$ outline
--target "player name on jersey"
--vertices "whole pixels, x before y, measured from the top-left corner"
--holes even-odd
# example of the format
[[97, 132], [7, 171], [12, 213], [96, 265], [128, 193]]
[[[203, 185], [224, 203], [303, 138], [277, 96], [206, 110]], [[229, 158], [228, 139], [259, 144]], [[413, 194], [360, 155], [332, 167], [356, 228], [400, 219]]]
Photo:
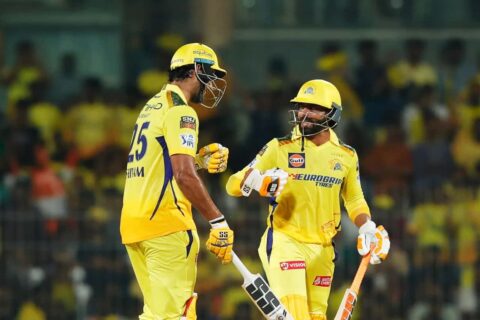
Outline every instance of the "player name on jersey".
[[144, 170], [145, 172], [143, 165], [142, 167], [138, 167], [128, 168], [126, 172], [126, 176], [127, 178], [144, 177]]

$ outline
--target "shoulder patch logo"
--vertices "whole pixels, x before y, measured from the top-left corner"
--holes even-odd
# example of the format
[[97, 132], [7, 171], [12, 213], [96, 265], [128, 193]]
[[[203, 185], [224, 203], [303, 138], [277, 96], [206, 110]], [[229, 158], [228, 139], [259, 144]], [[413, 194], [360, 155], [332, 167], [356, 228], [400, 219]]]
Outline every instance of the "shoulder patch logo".
[[181, 134], [180, 137], [180, 142], [182, 146], [187, 148], [194, 149], [195, 145], [195, 136], [192, 134]]
[[196, 130], [197, 126], [196, 125], [196, 120], [194, 117], [188, 116], [182, 116], [180, 119], [180, 128], [186, 128], [194, 130]]
[[305, 168], [306, 161], [305, 157], [305, 153], [288, 153], [288, 167], [291, 168]]

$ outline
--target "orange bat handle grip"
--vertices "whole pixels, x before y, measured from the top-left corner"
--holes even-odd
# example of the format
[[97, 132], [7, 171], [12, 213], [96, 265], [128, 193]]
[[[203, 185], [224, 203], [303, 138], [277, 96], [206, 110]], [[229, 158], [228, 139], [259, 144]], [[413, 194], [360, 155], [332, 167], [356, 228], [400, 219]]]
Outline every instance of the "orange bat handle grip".
[[350, 290], [354, 291], [357, 296], [359, 291], [359, 290], [369, 264], [371, 254], [369, 252], [367, 255], [363, 256], [360, 264], [358, 268], [355, 276], [351, 285]]

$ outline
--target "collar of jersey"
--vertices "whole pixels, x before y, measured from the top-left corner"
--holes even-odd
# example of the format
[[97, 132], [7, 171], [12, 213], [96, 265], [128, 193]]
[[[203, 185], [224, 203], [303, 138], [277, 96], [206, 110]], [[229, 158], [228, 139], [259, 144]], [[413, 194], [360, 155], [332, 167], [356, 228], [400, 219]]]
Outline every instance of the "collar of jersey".
[[[330, 139], [329, 141], [338, 146], [340, 145], [339, 140], [336, 134], [332, 129], [328, 129], [330, 132]], [[299, 134], [297, 128], [294, 128], [292, 131], [292, 140], [297, 140], [301, 139], [302, 136]], [[308, 139], [304, 139], [309, 142], [306, 143], [310, 143], [312, 142]]]
[[179, 95], [186, 104], [187, 102], [187, 100], [184, 95], [181, 89], [176, 85], [170, 84], [166, 84], [164, 88], [167, 91], [172, 91]]

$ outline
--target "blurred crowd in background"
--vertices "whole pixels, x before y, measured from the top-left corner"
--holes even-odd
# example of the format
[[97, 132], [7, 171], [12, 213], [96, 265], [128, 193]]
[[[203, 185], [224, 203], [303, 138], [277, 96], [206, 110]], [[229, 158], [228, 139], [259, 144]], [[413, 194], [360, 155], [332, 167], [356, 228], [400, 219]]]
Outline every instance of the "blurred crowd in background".
[[[100, 77], [79, 77], [75, 54], [65, 53], [58, 62], [57, 72], [46, 69], [41, 58], [42, 45], [26, 39], [17, 43], [14, 63], [3, 66], [0, 81], [7, 94], [7, 104], [1, 107], [0, 136], [0, 319], [11, 320], [77, 319], [108, 320], [135, 319], [142, 307], [141, 296], [119, 237], [119, 223], [126, 163], [134, 123], [141, 108], [167, 82], [170, 57], [177, 47], [190, 40], [175, 34], [164, 34], [156, 38], [151, 50], [132, 53], [126, 57], [127, 80], [121, 87], [108, 87]], [[429, 42], [413, 38], [399, 43], [397, 60], [387, 59], [380, 54], [380, 43], [367, 39], [355, 42], [355, 50], [347, 52], [338, 41], [321, 42], [317, 61], [311, 62], [316, 77], [331, 81], [340, 90], [344, 111], [337, 133], [359, 153], [362, 184], [376, 222], [385, 225], [390, 233], [392, 248], [388, 261], [379, 266], [372, 267], [366, 277], [355, 315], [356, 319], [479, 319], [480, 272], [479, 247], [480, 210], [480, 75], [476, 62], [465, 58], [466, 44], [462, 39], [447, 39], [434, 55], [437, 59], [424, 59]], [[235, 249], [253, 272], [262, 272], [256, 249], [266, 224], [267, 201], [256, 196], [240, 199], [230, 198], [225, 191], [225, 184], [230, 174], [248, 164], [267, 141], [289, 133], [288, 114], [289, 102], [305, 79], [289, 67], [289, 60], [273, 56], [266, 66], [267, 82], [254, 89], [243, 87], [232, 72], [227, 75], [228, 90], [219, 107], [213, 110], [195, 107], [200, 119], [200, 146], [216, 141], [230, 148], [228, 172], [218, 175], [201, 174], [215, 201], [225, 214], [236, 235]], [[242, 279], [233, 266], [220, 264], [201, 247], [196, 290], [199, 294], [198, 319], [261, 319], [241, 287]], [[353, 278], [359, 259], [356, 250], [356, 229], [344, 215], [341, 234], [336, 237], [336, 247], [339, 252], [329, 310], [334, 314], [345, 289]], [[197, 216], [200, 237], [205, 240], [208, 225]]]

